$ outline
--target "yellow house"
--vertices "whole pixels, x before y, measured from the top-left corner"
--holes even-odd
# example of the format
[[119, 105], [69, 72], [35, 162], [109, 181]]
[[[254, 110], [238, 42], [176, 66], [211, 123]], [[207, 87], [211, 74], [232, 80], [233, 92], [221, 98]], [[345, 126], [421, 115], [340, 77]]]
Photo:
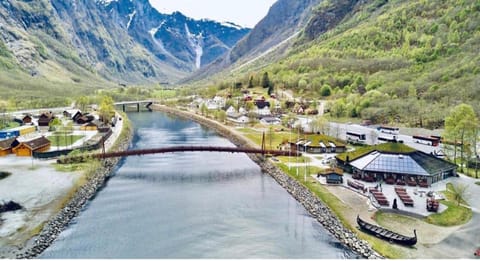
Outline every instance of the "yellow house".
[[[0, 142], [0, 156], [5, 156], [12, 153], [12, 144], [14, 144], [16, 140], [16, 138], [12, 138], [8, 139], [2, 140]], [[17, 143], [18, 145], [18, 142]]]
[[96, 131], [98, 128], [97, 124], [93, 123], [95, 122], [90, 122], [85, 124], [80, 127], [80, 130], [87, 131]]
[[29, 141], [22, 142], [17, 146], [12, 149], [13, 153], [14, 153], [18, 156], [32, 156], [34, 151], [35, 152], [41, 152], [48, 151], [50, 148], [50, 141], [43, 136]]

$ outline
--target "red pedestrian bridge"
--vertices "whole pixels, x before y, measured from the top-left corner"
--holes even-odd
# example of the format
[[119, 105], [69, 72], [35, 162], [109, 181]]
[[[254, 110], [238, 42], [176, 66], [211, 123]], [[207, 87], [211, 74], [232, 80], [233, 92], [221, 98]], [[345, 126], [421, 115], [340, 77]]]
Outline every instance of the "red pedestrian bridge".
[[276, 156], [301, 156], [301, 152], [292, 151], [259, 149], [253, 148], [229, 147], [207, 146], [173, 146], [171, 147], [144, 149], [130, 150], [122, 151], [99, 153], [85, 155], [73, 156], [68, 156], [61, 161], [64, 162], [69, 162], [79, 160], [87, 157], [100, 159], [120, 157], [145, 155], [152, 154], [170, 153], [181, 152], [216, 152], [239, 153], [246, 153], [267, 155]]

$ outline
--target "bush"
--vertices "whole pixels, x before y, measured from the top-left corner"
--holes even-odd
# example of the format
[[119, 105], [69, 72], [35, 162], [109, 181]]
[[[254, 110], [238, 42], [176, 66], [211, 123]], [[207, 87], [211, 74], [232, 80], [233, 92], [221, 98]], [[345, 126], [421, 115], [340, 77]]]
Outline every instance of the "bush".
[[0, 171], [0, 180], [6, 178], [12, 174], [10, 172]]

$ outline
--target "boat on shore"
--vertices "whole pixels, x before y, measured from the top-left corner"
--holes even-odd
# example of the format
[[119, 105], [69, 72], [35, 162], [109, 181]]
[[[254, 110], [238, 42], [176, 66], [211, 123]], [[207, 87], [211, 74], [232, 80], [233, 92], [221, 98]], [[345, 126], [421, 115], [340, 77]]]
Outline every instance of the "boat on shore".
[[357, 222], [361, 229], [366, 232], [373, 235], [386, 240], [390, 242], [399, 244], [407, 246], [411, 246], [416, 244], [417, 242], [417, 237], [415, 228], [414, 230], [414, 237], [411, 237], [405, 236], [389, 230], [388, 229], [371, 224], [363, 220], [357, 214]]

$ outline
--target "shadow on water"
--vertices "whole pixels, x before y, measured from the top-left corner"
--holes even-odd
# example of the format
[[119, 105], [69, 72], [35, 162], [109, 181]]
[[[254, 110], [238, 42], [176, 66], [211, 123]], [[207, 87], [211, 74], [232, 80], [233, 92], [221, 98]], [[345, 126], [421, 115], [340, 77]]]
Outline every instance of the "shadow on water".
[[237, 180], [244, 180], [249, 178], [253, 178], [252, 173], [247, 170], [241, 171], [225, 172], [215, 171], [199, 174], [198, 173], [194, 174], [183, 172], [175, 172], [163, 173], [149, 172], [123, 173], [116, 178], [130, 180], [150, 182], [151, 183], [192, 183], [196, 184], [217, 182], [221, 183], [230, 182]]

